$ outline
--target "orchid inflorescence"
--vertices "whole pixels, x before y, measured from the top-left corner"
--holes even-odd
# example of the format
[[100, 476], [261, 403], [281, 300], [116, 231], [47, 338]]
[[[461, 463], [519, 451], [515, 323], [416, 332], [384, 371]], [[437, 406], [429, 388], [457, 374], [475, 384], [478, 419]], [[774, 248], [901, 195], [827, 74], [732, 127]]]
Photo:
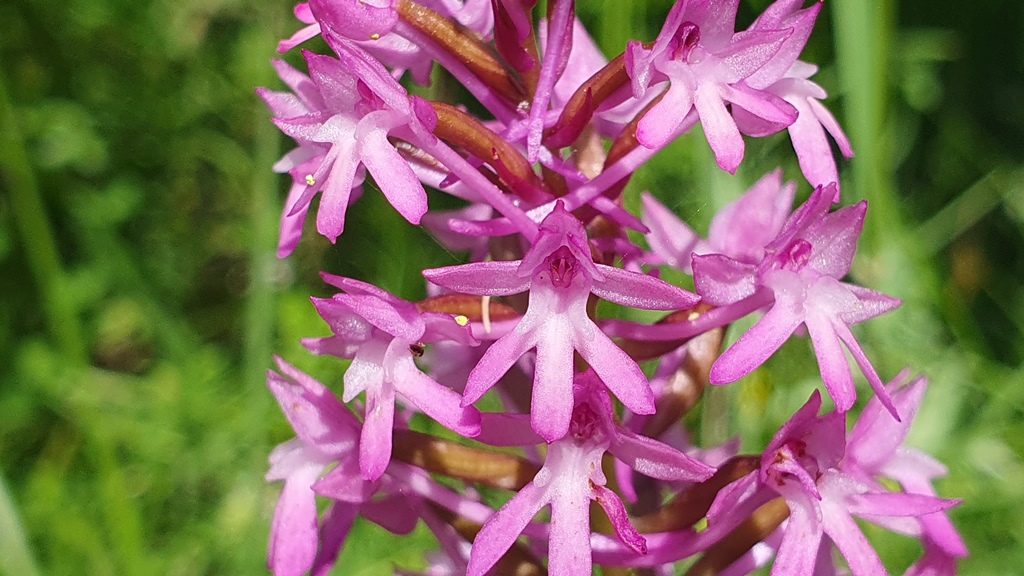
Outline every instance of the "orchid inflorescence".
[[[267, 479], [285, 482], [271, 527], [269, 568], [278, 575], [330, 572], [357, 516], [404, 535], [422, 521], [437, 539], [439, 551], [427, 558], [428, 574], [591, 574], [596, 563], [608, 574], [745, 574], [772, 563], [772, 574], [883, 574], [886, 568], [853, 517], [920, 540], [923, 553], [908, 574], [950, 574], [967, 550], [945, 512], [958, 502], [937, 497], [931, 481], [946, 473], [940, 462], [902, 445], [928, 383], [906, 370], [885, 384], [849, 327], [897, 308], [898, 299], [846, 282], [867, 210], [866, 202], [842, 207], [833, 144], [847, 159], [854, 153], [812, 77], [817, 67], [798, 60], [823, 4], [776, 0], [745, 30], [735, 30], [739, 0], [677, 0], [653, 42], [632, 41], [610, 62], [602, 55], [575, 14], [574, 0], [548, 0], [546, 12], [535, 19], [535, 0], [311, 0], [294, 8], [304, 27], [278, 46], [284, 53], [320, 35], [334, 54], [303, 52], [308, 74], [278, 60], [273, 63], [289, 92], [258, 89], [277, 126], [298, 145], [274, 166], [293, 180], [281, 222], [279, 257], [293, 252], [313, 206], [317, 231], [335, 243], [345, 230], [347, 208], [373, 185], [407, 222], [425, 227], [445, 248], [469, 254], [466, 264], [422, 270], [429, 298], [413, 302], [358, 279], [322, 274], [338, 294], [311, 300], [333, 335], [302, 341], [311, 353], [350, 359], [341, 396], [279, 358], [267, 382], [298, 437], [274, 449]], [[720, 168], [734, 174], [744, 157], [744, 139], [788, 131], [804, 178], [815, 188], [805, 203], [792, 210], [797, 188], [776, 169], [715, 215], [705, 239], [646, 192], [640, 217], [624, 209], [623, 194], [633, 172], [699, 124]], [[682, 420], [698, 404], [706, 385], [734, 383], [759, 367], [799, 329], [809, 336], [833, 410], [823, 413], [820, 391], [801, 406], [759, 455], [737, 455], [739, 441], [697, 448]], [[475, 99], [471, 107], [412, 96], [404, 85], [428, 83], [436, 63]], [[665, 313], [656, 324], [597, 317], [599, 301]], [[846, 420], [857, 394], [848, 352], [874, 392], [850, 431]], [[464, 209], [429, 212], [427, 188], [461, 199]], [[722, 352], [727, 327], [752, 313], [760, 318]], [[668, 268], [692, 276], [695, 294], [659, 279]], [[449, 430], [441, 436], [420, 432], [428, 420]], [[491, 412], [473, 406], [490, 392]]]

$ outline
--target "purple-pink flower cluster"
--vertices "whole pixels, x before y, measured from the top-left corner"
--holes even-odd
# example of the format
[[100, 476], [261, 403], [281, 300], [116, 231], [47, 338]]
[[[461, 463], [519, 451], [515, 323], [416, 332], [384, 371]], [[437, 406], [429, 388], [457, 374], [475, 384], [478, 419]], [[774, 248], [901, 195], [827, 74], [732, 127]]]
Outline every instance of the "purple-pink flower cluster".
[[[317, 233], [343, 244], [349, 205], [378, 190], [404, 219], [429, 231], [443, 247], [468, 254], [463, 264], [428, 268], [392, 254], [392, 265], [418, 267], [428, 296], [390, 293], [361, 279], [322, 275], [339, 293], [311, 301], [333, 335], [302, 341], [309, 352], [350, 361], [337, 393], [279, 359], [267, 382], [297, 436], [273, 450], [268, 480], [285, 482], [270, 531], [269, 567], [277, 576], [329, 573], [359, 517], [400, 535], [422, 523], [438, 540], [426, 574], [525, 574], [590, 575], [595, 564], [671, 575], [681, 561], [700, 574], [745, 574], [772, 563], [771, 574], [886, 574], [882, 561], [854, 517], [919, 540], [923, 554], [907, 574], [950, 574], [967, 551], [946, 512], [958, 502], [939, 498], [931, 482], [946, 473], [941, 463], [903, 444], [928, 382], [905, 371], [885, 384], [850, 327], [896, 309], [901, 301], [847, 281], [867, 211], [866, 202], [843, 207], [830, 137], [846, 159], [853, 150], [812, 79], [816, 67], [799, 59], [823, 4], [776, 0], [744, 30], [736, 27], [739, 0], [677, 0], [653, 41], [632, 41], [610, 60], [601, 54], [576, 15], [574, 0], [549, 0], [542, 15], [531, 0], [312, 0], [295, 6], [298, 32], [278, 46], [283, 54], [320, 35], [332, 54], [301, 51], [307, 72], [273, 61], [288, 91], [258, 90], [278, 126], [296, 145], [274, 167], [293, 181], [281, 218], [279, 256], [286, 257], [298, 246], [311, 208]], [[634, 171], [699, 125], [720, 169], [734, 174], [744, 159], [745, 140], [787, 131], [811, 194], [794, 209], [798, 186], [774, 170], [715, 216], [705, 239], [646, 191], [639, 216], [624, 209], [624, 192]], [[808, 335], [831, 406], [817, 390], [759, 453], [739, 455], [739, 438], [719, 446], [696, 446], [688, 418], [708, 384], [727, 385], [753, 373], [796, 333]], [[441, 74], [462, 85], [474, 102], [430, 101], [407, 91]], [[617, 320], [602, 303], [662, 313], [654, 324]], [[431, 210], [427, 189], [455, 197], [464, 207], [453, 211]], [[857, 389], [851, 358], [873, 393], [856, 419]], [[669, 268], [692, 278], [693, 292], [660, 279]], [[506, 492], [498, 507], [481, 487]], [[729, 327], [753, 314], [745, 332]], [[663, 199], [686, 192], [657, 189]]]

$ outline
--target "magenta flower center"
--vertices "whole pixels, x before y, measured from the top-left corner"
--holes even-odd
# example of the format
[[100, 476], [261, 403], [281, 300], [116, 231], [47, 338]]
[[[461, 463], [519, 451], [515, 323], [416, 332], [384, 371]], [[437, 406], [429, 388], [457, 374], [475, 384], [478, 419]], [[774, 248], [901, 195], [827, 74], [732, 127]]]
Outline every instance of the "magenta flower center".
[[796, 271], [804, 268], [809, 261], [813, 248], [811, 244], [803, 239], [798, 239], [791, 244], [779, 255], [778, 264], [781, 268]]
[[599, 418], [587, 401], [579, 404], [574, 408], [572, 418], [570, 422], [569, 433], [573, 438], [577, 444], [581, 443], [592, 438], [599, 424]]
[[553, 252], [546, 260], [547, 267], [551, 274], [551, 282], [553, 286], [560, 288], [566, 288], [570, 286], [574, 278], [578, 272], [578, 261], [567, 246], [562, 246]]
[[681, 24], [671, 41], [670, 48], [669, 47], [673, 60], [687, 61], [692, 51], [698, 44], [700, 40], [700, 31], [699, 26], [688, 21]]
[[777, 449], [771, 466], [768, 473], [779, 487], [794, 480], [802, 484], [813, 486], [821, 475], [821, 470], [818, 461], [807, 452], [807, 445], [803, 440], [791, 439]]

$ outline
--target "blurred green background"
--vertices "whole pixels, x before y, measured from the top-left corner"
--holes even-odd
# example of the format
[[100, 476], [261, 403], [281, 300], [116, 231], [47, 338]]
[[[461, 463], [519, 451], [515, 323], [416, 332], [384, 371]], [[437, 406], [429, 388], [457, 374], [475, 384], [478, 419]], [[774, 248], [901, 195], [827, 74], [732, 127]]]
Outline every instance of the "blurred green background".
[[[335, 248], [308, 230], [304, 245], [286, 262], [274, 258], [277, 220], [286, 184], [269, 167], [288, 148], [252, 91], [258, 85], [279, 86], [269, 65], [277, 40], [297, 29], [288, 0], [5, 0], [0, 3], [0, 388], [0, 574], [251, 574], [264, 572], [267, 530], [279, 487], [263, 483], [271, 446], [292, 436], [262, 381], [275, 352], [336, 386], [341, 372], [337, 362], [308, 358], [297, 339], [325, 333], [307, 298], [327, 293], [316, 276], [321, 269], [371, 280], [409, 299], [423, 295], [415, 266], [452, 264], [455, 259], [395, 215], [372, 190], [351, 210], [348, 229]], [[942, 495], [965, 500], [952, 514], [973, 554], [961, 564], [964, 574], [1011, 574], [1024, 572], [1024, 289], [1024, 4], [1011, 0], [970, 3], [948, 0], [830, 0], [804, 58], [823, 67], [817, 78], [833, 97], [828, 101], [853, 140], [858, 157], [843, 167], [845, 200], [870, 199], [868, 222], [853, 276], [857, 282], [905, 299], [904, 308], [857, 331], [884, 378], [909, 365], [929, 375], [933, 383], [911, 441], [948, 464], [951, 474], [938, 483]], [[698, 226], [764, 172], [782, 163], [791, 179], [799, 176], [784, 135], [753, 142], [737, 178], [714, 169], [705, 143], [697, 135], [676, 144], [635, 179], [629, 194], [649, 188]], [[815, 381], [808, 343], [798, 339], [746, 382], [717, 393], [753, 450], [803, 402]], [[653, 38], [669, 2], [581, 1], [579, 11], [608, 53], [631, 37]], [[416, 551], [430, 542], [422, 532], [408, 546], [359, 525], [338, 574], [389, 574], [392, 562], [422, 568]], [[899, 572], [918, 554], [912, 540], [870, 532], [891, 567]], [[768, 1], [744, 0], [740, 20], [746, 25]]]

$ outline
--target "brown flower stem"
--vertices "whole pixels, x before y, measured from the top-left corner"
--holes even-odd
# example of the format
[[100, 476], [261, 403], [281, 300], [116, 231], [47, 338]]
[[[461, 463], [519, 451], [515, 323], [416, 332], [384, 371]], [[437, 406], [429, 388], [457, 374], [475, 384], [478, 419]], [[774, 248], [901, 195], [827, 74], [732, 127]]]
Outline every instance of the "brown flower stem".
[[[623, 130], [612, 143], [602, 169], [606, 169], [612, 166], [630, 152], [640, 145], [636, 135], [637, 127], [641, 118], [656, 104], [662, 99], [663, 94], [657, 97], [642, 110], [637, 115]], [[618, 199], [631, 178], [627, 176], [606, 188], [602, 195], [609, 198]], [[601, 214], [588, 204], [573, 212], [582, 222], [589, 222]]]
[[687, 352], [680, 366], [668, 381], [662, 395], [656, 400], [657, 411], [645, 424], [641, 434], [649, 437], [656, 438], [666, 431], [669, 427], [679, 422], [699, 401], [709, 381], [711, 367], [721, 354], [725, 329], [720, 327], [693, 338], [687, 343]]
[[587, 178], [593, 179], [602, 172], [607, 156], [601, 137], [591, 124], [584, 128], [582, 134], [577, 138], [573, 152], [576, 166]]
[[539, 52], [535, 29], [531, 26], [530, 32], [522, 46], [527, 52], [536, 64], [528, 70], [519, 72], [526, 89], [529, 100], [531, 103], [536, 92], [539, 81], [542, 61]]
[[551, 146], [557, 148], [567, 146], [576, 140], [583, 132], [594, 112], [604, 101], [629, 82], [629, 77], [626, 71], [624, 55], [620, 54], [580, 86], [565, 105], [562, 113], [554, 125], [546, 131]]
[[633, 523], [639, 532], [644, 533], [666, 532], [690, 528], [705, 516], [718, 492], [728, 484], [756, 470], [761, 462], [759, 456], [736, 456], [724, 463], [712, 477], [679, 494], [667, 504], [655, 512], [634, 518]]
[[[657, 341], [635, 340], [624, 338], [618, 340], [618, 345], [637, 362], [656, 358], [685, 344], [694, 338], [714, 331], [720, 328], [724, 329], [728, 325], [714, 325], [704, 332], [695, 336], [669, 341]], [[672, 324], [686, 322], [693, 322], [716, 308], [702, 302], [693, 308], [674, 312], [659, 320], [655, 325]]]
[[557, 197], [565, 196], [570, 191], [565, 177], [545, 166], [541, 166], [542, 177], [548, 189]]
[[394, 433], [392, 458], [416, 466], [430, 472], [492, 487], [510, 490], [519, 490], [534, 479], [540, 467], [520, 457], [465, 446], [415, 431], [396, 429]]
[[[516, 541], [488, 574], [495, 574], [515, 576], [546, 576], [547, 572], [540, 561], [524, 545]], [[483, 526], [455, 514], [448, 510], [432, 504], [431, 508], [439, 518], [451, 525], [466, 541], [472, 542]]]
[[[445, 294], [440, 296], [429, 298], [416, 304], [417, 308], [420, 312], [427, 312], [444, 313], [464, 317], [471, 322], [482, 322], [484, 314], [484, 299], [479, 296], [459, 294]], [[511, 307], [494, 300], [490, 300], [487, 306], [489, 320], [493, 322], [508, 320], [520, 316], [518, 312]]]
[[760, 507], [745, 521], [719, 542], [710, 547], [698, 561], [686, 572], [686, 576], [715, 576], [745, 554], [756, 544], [772, 534], [790, 514], [790, 509], [783, 498], [776, 498]]
[[489, 87], [515, 105], [527, 99], [527, 94], [523, 87], [509, 72], [495, 56], [489, 47], [473, 34], [460, 25], [421, 5], [409, 0], [398, 0], [394, 6], [403, 21], [447, 51]]
[[538, 177], [527, 160], [518, 150], [492, 131], [487, 128], [473, 116], [453, 106], [444, 103], [430, 102], [439, 119], [433, 134], [452, 145], [462, 149], [490, 165], [498, 175], [500, 186], [530, 203], [542, 203], [549, 198], [544, 182]]

